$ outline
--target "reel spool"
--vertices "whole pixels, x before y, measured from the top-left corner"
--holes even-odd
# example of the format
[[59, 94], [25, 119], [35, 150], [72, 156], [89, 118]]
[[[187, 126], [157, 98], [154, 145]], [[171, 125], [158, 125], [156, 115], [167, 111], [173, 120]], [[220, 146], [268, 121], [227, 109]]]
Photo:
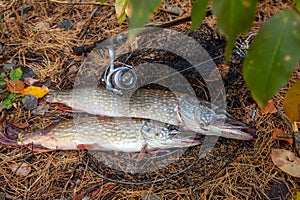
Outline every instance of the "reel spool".
[[[104, 80], [107, 89], [112, 91], [117, 94], [122, 95], [123, 95], [122, 89], [123, 90], [130, 90], [134, 88], [137, 82], [137, 79], [136, 74], [132, 66], [125, 64], [124, 63], [122, 67], [115, 68], [114, 64], [115, 58], [115, 48], [114, 50], [115, 45], [110, 45], [106, 48], [108, 48], [110, 60], [110, 64], [104, 75]], [[127, 39], [126, 35], [122, 34], [119, 34], [116, 39], [115, 43], [125, 43]]]

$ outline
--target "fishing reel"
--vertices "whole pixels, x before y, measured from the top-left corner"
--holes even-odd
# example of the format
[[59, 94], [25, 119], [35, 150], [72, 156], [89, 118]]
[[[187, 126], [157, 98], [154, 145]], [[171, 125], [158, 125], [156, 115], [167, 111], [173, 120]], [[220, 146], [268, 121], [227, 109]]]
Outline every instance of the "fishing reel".
[[109, 73], [105, 73], [104, 80], [104, 81], [106, 85], [106, 89], [110, 90], [117, 94], [122, 95], [123, 95], [122, 89], [123, 90], [129, 90], [134, 88], [136, 84], [137, 80], [136, 75], [132, 67], [132, 66], [124, 64], [123, 65], [122, 67], [114, 68], [109, 67], [108, 72]]
[[[104, 81], [106, 85], [106, 89], [110, 90], [119, 95], [123, 95], [122, 89], [123, 90], [129, 90], [134, 88], [137, 82], [137, 79], [136, 74], [132, 66], [122, 63], [122, 67], [115, 68], [114, 64], [115, 58], [115, 52], [114, 45], [109, 45], [108, 48], [110, 60], [110, 64], [105, 72], [104, 77]], [[118, 41], [118, 37], [122, 37], [118, 35], [117, 38]]]

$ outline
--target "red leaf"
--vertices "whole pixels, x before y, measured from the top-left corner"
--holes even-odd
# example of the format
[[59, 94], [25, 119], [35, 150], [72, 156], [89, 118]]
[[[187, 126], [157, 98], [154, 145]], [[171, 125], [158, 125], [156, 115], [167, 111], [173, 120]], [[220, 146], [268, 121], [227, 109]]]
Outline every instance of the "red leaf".
[[273, 131], [272, 138], [276, 140], [285, 141], [292, 145], [293, 143], [293, 139], [292, 137], [288, 137], [288, 136], [283, 130], [275, 128]]
[[271, 113], [276, 113], [277, 111], [275, 105], [274, 107], [274, 102], [271, 98], [271, 100], [269, 100], [261, 110], [262, 115], [268, 114]]
[[24, 92], [24, 83], [22, 81], [18, 80], [8, 80], [7, 83], [7, 91], [14, 93], [21, 94]]

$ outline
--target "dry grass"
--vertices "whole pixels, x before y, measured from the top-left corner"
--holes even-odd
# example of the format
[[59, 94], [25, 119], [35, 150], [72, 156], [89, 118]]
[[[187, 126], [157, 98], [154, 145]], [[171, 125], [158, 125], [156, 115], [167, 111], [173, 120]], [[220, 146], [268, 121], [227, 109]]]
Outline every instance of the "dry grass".
[[[91, 199], [160, 199], [264, 199], [268, 195], [271, 185], [278, 180], [285, 180], [291, 193], [299, 188], [299, 181], [280, 171], [272, 162], [270, 156], [271, 148], [282, 146], [271, 138], [272, 129], [279, 127], [287, 131], [287, 127], [278, 115], [274, 114], [261, 115], [259, 111], [256, 117], [256, 123], [258, 138], [255, 142], [225, 141], [213, 153], [210, 161], [202, 160], [198, 161], [187, 171], [173, 178], [154, 184], [130, 185], [118, 184], [104, 180], [90, 171], [84, 161], [85, 151], [60, 151], [48, 153], [34, 153], [25, 148], [0, 145], [0, 198], [4, 196], [9, 199], [53, 199], [58, 198], [65, 199], [81, 199], [85, 196], [91, 196]], [[0, 2], [0, 8], [5, 17], [0, 23], [0, 40], [6, 47], [4, 54], [0, 56], [0, 65], [16, 60], [19, 66], [26, 66], [33, 70], [40, 81], [47, 83], [51, 87], [57, 89], [70, 89], [82, 57], [73, 54], [72, 47], [87, 44], [109, 37], [127, 29], [127, 23], [120, 25], [116, 21], [114, 9], [109, 1], [107, 5], [100, 5], [94, 1], [87, 1], [92, 5], [76, 5], [57, 3], [59, 1], [13, 1]], [[16, 125], [29, 124], [28, 130], [42, 129], [58, 118], [67, 118], [70, 117], [52, 107], [43, 117], [36, 116], [25, 110], [17, 103], [18, 108], [8, 113], [7, 121]], [[253, 111], [253, 102], [246, 100], [251, 98], [248, 89], [244, 86], [238, 86], [233, 88], [241, 104], [235, 105], [236, 101], [229, 96], [233, 93], [228, 93], [230, 105], [229, 110], [236, 118], [248, 122]], [[254, 25], [253, 31], [257, 31], [262, 24], [271, 16], [287, 6], [287, 3], [273, 0], [260, 1], [258, 8], [257, 21]], [[12, 164], [26, 162], [31, 168], [31, 172], [25, 177], [15, 175], [10, 168]], [[282, 109], [282, 102], [285, 93], [293, 81], [299, 80], [299, 68], [294, 73], [289, 84], [274, 97], [276, 106]], [[181, 7], [184, 16], [189, 15], [191, 5], [190, 1], [169, 0], [168, 5]], [[159, 9], [153, 18], [153, 22], [158, 23], [169, 19], [169, 13]], [[64, 30], [59, 27], [63, 19], [73, 20], [74, 25], [72, 30]], [[196, 159], [198, 149], [197, 147], [187, 152], [185, 159]], [[26, 7], [33, 7], [30, 11], [22, 16], [12, 17], [18, 11]], [[186, 32], [190, 24], [186, 23], [175, 27], [176, 30]], [[235, 73], [243, 83], [241, 76], [240, 63], [231, 66], [238, 71]], [[172, 165], [168, 168], [166, 173], [176, 173], [179, 169]], [[213, 27], [215, 20], [209, 16], [205, 22]], [[98, 9], [91, 19], [89, 17], [96, 7]], [[155, 180], [155, 174], [148, 177]], [[75, 66], [75, 70], [69, 70]]]

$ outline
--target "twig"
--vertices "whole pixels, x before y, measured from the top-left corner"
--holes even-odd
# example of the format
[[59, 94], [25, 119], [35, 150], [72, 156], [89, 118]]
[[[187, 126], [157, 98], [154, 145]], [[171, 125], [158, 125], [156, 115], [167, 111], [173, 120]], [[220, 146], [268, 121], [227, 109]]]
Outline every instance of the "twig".
[[275, 106], [276, 109], [278, 113], [284, 122], [287, 126], [292, 135], [293, 138], [295, 136], [294, 131], [292, 127], [292, 126], [285, 117], [281, 110]]
[[80, 34], [79, 39], [83, 39], [81, 38], [86, 34], [87, 30], [91, 23], [91, 20], [94, 15], [97, 11], [99, 7], [98, 7], [96, 8], [95, 8], [88, 18], [87, 17], [86, 23], [85, 23], [83, 28], [81, 30], [79, 36]]
[[149, 24], [145, 26], [147, 27], [154, 27], [167, 28], [172, 26], [179, 25], [179, 24], [191, 21], [191, 16], [187, 16], [189, 17], [182, 17], [168, 22], [156, 24]]
[[295, 136], [295, 132], [292, 126], [288, 121], [280, 109], [275, 106], [278, 113], [284, 122], [287, 126], [292, 136], [293, 140], [293, 145], [296, 150], [296, 152], [295, 150], [297, 156], [300, 157], [299, 153], [296, 146], [297, 145], [296, 142], [297, 142]]
[[100, 5], [114, 7], [114, 4], [107, 3], [95, 2], [72, 2], [64, 1], [54, 0], [50, 0], [51, 3], [67, 4], [72, 5], [95, 5], [102, 6]]

